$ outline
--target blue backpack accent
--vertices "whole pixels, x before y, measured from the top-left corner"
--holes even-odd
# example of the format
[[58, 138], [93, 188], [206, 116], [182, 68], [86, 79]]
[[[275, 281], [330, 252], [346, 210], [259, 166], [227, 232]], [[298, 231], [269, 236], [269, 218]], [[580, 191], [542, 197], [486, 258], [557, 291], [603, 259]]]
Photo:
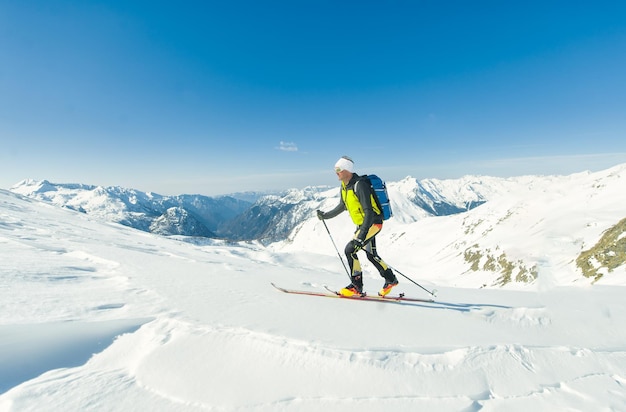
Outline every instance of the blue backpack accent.
[[361, 176], [366, 179], [369, 180], [370, 186], [378, 207], [381, 211], [383, 215], [383, 219], [387, 220], [393, 215], [390, 204], [390, 200], [387, 191], [386, 184], [381, 178], [374, 174]]

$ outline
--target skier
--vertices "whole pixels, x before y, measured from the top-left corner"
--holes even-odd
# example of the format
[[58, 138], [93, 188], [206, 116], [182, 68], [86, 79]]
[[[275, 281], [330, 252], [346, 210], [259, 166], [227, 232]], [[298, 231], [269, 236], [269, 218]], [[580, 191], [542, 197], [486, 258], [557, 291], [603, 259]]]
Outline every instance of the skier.
[[357, 254], [358, 250], [364, 250], [369, 261], [374, 265], [385, 280], [383, 287], [378, 294], [385, 297], [398, 282], [393, 272], [383, 260], [378, 256], [375, 236], [381, 231], [383, 224], [383, 216], [377, 205], [369, 183], [360, 176], [353, 172], [354, 166], [353, 160], [347, 156], [343, 156], [335, 163], [335, 171], [341, 183], [340, 203], [333, 209], [327, 212], [317, 210], [317, 216], [321, 220], [334, 218], [346, 209], [357, 227], [352, 240], [344, 247], [351, 274], [351, 284], [340, 290], [339, 294], [346, 296], [363, 295], [363, 287], [362, 270]]

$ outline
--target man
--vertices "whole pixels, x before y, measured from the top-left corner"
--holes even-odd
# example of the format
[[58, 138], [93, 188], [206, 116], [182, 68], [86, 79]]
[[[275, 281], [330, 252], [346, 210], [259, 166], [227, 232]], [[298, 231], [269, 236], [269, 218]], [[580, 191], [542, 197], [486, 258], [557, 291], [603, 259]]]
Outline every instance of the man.
[[392, 271], [378, 255], [376, 248], [376, 241], [375, 236], [381, 231], [383, 223], [383, 216], [377, 205], [369, 182], [354, 172], [354, 161], [345, 155], [335, 163], [335, 171], [341, 183], [340, 203], [328, 213], [317, 210], [317, 217], [322, 220], [333, 218], [347, 209], [357, 228], [352, 240], [345, 246], [345, 252], [349, 265], [352, 283], [338, 292], [344, 296], [363, 295], [363, 282], [361, 266], [357, 254], [358, 250], [364, 250], [369, 261], [374, 265], [385, 280], [383, 287], [378, 294], [385, 297], [398, 282]]

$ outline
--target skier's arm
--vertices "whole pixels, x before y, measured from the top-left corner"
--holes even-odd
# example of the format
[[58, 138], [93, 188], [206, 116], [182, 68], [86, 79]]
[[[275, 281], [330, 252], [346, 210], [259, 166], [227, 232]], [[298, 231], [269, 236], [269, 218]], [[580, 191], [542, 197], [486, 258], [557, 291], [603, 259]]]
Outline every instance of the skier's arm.
[[339, 203], [336, 207], [329, 211], [323, 213], [323, 219], [329, 219], [333, 218], [337, 216], [341, 213], [346, 210], [346, 207], [344, 202], [341, 196], [340, 197]]
[[369, 185], [366, 182], [360, 181], [355, 184], [355, 192], [364, 213], [364, 218], [363, 223], [359, 226], [359, 230], [355, 237], [362, 242], [364, 242], [370, 228], [374, 222], [375, 216], [375, 212], [373, 211], [371, 199], [371, 193]]

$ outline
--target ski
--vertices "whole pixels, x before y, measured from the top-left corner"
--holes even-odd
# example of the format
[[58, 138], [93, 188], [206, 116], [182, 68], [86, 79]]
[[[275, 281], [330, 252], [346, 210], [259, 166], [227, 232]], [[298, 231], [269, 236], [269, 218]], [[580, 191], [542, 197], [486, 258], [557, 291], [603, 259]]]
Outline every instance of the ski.
[[402, 294], [391, 296], [371, 296], [367, 295], [361, 296], [352, 296], [348, 297], [340, 295], [337, 291], [330, 289], [326, 286], [325, 287], [328, 293], [323, 292], [289, 289], [278, 286], [272, 282], [271, 284], [274, 288], [285, 293], [334, 298], [367, 301], [388, 302], [413, 302], [432, 303], [435, 301], [431, 299], [426, 299], [407, 297]]
[[[361, 299], [381, 301], [399, 301], [416, 302], [420, 302], [433, 303], [435, 300], [424, 298], [420, 298], [406, 297], [404, 293], [400, 293], [399, 295], [373, 296], [366, 295], [349, 297], [355, 299]], [[340, 296], [339, 292], [331, 289], [326, 286], [324, 286], [326, 290], [340, 297], [345, 297], [341, 295]]]

